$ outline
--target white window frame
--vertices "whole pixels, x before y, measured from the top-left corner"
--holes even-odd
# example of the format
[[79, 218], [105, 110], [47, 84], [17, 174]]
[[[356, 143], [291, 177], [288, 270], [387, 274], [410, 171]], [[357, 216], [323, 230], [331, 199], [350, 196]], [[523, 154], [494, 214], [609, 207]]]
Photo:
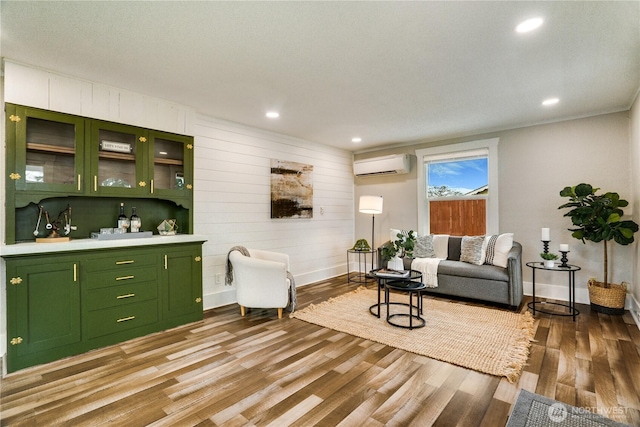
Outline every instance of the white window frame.
[[488, 183], [489, 191], [487, 196], [486, 213], [486, 226], [488, 235], [499, 234], [499, 202], [498, 169], [498, 148], [499, 138], [490, 138], [492, 139], [479, 140], [462, 143], [439, 146], [416, 150], [417, 162], [417, 194], [418, 216], [418, 229], [419, 235], [425, 235], [430, 233], [429, 212], [429, 201], [427, 197], [425, 161], [425, 158], [443, 158], [450, 154], [452, 158], [462, 155], [463, 152], [484, 149], [488, 150]]

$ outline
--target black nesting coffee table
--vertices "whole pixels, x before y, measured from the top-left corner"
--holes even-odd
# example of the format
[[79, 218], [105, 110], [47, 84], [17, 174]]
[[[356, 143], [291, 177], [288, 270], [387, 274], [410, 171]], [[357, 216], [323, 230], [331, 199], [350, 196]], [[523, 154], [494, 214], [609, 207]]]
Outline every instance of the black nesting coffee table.
[[[388, 323], [394, 326], [411, 329], [425, 327], [425, 320], [420, 316], [422, 313], [422, 297], [421, 292], [426, 288], [426, 284], [419, 282], [405, 279], [403, 280], [394, 280], [385, 282], [384, 286], [385, 294], [385, 300], [387, 307], [387, 315], [386, 319]], [[390, 303], [389, 292], [391, 290], [407, 293], [409, 296], [409, 303]], [[398, 313], [390, 314], [390, 304], [408, 306], [408, 313]], [[409, 318], [409, 325], [397, 323], [394, 318]], [[414, 293], [416, 296], [416, 306], [413, 305], [413, 299]], [[414, 327], [414, 321], [418, 323]]]
[[[382, 300], [381, 295], [385, 288], [385, 283], [392, 281], [404, 280], [407, 281], [417, 281], [419, 284], [422, 280], [422, 272], [415, 270], [410, 270], [407, 277], [395, 277], [391, 275], [382, 274], [381, 269], [375, 269], [370, 272], [370, 276], [376, 278], [378, 283], [378, 294], [377, 303], [370, 306], [369, 310], [371, 314], [379, 318], [380, 316], [380, 306], [387, 303], [387, 300]], [[403, 303], [390, 303], [393, 304], [405, 304]]]

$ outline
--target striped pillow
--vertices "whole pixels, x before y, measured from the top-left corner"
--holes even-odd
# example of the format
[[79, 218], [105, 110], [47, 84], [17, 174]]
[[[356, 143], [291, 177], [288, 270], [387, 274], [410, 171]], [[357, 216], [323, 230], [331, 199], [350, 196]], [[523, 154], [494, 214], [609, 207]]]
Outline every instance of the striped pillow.
[[486, 236], [485, 241], [485, 255], [484, 264], [489, 265], [493, 265], [505, 268], [507, 267], [508, 259], [508, 255], [513, 245], [513, 233], [503, 233], [505, 234]]

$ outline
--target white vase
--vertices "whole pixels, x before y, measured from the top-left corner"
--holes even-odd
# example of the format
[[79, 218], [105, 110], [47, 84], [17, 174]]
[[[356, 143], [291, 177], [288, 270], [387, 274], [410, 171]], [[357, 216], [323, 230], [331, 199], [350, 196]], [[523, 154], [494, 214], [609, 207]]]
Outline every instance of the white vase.
[[547, 268], [554, 268], [555, 264], [555, 261], [553, 260], [545, 260], [544, 262], [544, 266]]
[[399, 257], [396, 256], [388, 261], [387, 267], [388, 269], [397, 270], [404, 270], [404, 266], [403, 259]]

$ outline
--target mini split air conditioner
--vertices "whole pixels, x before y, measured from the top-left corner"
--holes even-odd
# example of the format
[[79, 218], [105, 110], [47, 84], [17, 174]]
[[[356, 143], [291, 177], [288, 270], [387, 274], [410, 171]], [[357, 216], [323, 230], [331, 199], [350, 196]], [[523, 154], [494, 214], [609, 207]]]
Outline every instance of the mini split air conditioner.
[[359, 176], [385, 175], [388, 174], [407, 174], [410, 170], [410, 154], [399, 154], [354, 161], [353, 165], [354, 175]]

